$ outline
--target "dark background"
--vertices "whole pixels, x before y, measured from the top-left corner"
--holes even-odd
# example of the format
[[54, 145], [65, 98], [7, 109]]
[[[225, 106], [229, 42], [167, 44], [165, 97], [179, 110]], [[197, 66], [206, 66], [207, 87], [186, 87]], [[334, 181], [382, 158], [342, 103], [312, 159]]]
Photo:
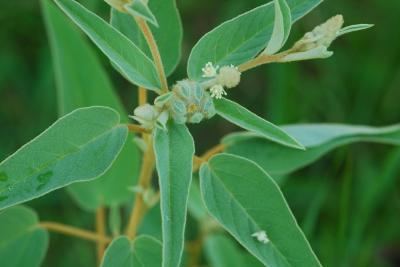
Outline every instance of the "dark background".
[[[307, 62], [265, 66], [245, 74], [240, 87], [232, 91], [231, 96], [245, 106], [277, 124], [312, 122], [331, 122], [379, 126], [400, 123], [400, 0], [326, 0], [318, 8], [295, 25], [288, 44], [292, 43], [304, 33], [333, 15], [344, 14], [346, 25], [360, 23], [372, 23], [376, 26], [369, 30], [348, 35], [337, 40], [331, 48], [336, 53], [332, 58]], [[400, 266], [400, 149], [387, 146], [367, 144], [358, 144], [336, 150], [313, 165], [293, 174], [283, 186], [283, 190], [301, 225], [324, 266]], [[11, 1], [1, 0], [0, 17], [0, 160], [5, 158], [50, 125], [57, 117], [55, 87], [49, 47], [38, 0], [17, 0]], [[223, 21], [266, 2], [259, 0], [178, 0], [185, 30], [182, 61], [171, 81], [184, 78], [187, 58], [191, 48], [202, 35]], [[93, 215], [85, 213], [72, 204], [71, 200], [62, 190], [30, 203], [36, 208], [43, 219], [56, 220], [88, 228], [93, 228]], [[44, 266], [91, 266], [95, 256], [93, 244], [52, 234], [50, 250]], [[197, 142], [199, 153], [217, 143], [222, 135], [238, 129], [231, 125], [217, 119], [191, 128]], [[128, 110], [133, 110], [136, 102], [136, 91], [114, 71], [104, 56], [99, 54], [110, 74]], [[100, 0], [83, 0], [84, 4], [107, 19], [108, 6]], [[383, 179], [391, 181], [380, 193], [371, 198], [369, 193], [379, 186]]]

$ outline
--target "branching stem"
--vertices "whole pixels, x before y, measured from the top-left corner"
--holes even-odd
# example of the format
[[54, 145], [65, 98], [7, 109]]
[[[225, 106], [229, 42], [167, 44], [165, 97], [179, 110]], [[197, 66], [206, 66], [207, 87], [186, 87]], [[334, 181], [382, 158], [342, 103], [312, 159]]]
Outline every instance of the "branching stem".
[[40, 222], [39, 226], [48, 230], [51, 231], [71, 236], [77, 237], [83, 239], [97, 242], [102, 241], [100, 242], [108, 243], [112, 241], [113, 240], [109, 237], [100, 235], [96, 233], [78, 228], [54, 222]]
[[105, 215], [105, 208], [103, 207], [99, 207], [96, 212], [96, 230], [98, 235], [102, 237], [102, 239], [98, 240], [97, 245], [97, 257], [99, 266], [101, 262], [105, 251], [106, 245], [107, 243], [103, 240], [106, 235], [106, 231], [105, 220], [106, 220]]
[[156, 42], [150, 28], [145, 20], [139, 17], [134, 17], [145, 38], [148, 45], [154, 61], [161, 84], [161, 89], [162, 93], [164, 93], [168, 92], [168, 85], [161, 56]]
[[226, 147], [224, 144], [219, 144], [206, 151], [202, 156], [198, 157], [194, 157], [193, 170], [193, 172], [197, 172], [200, 167], [202, 163], [206, 162], [213, 156], [224, 151]]
[[[141, 173], [140, 173], [138, 186], [145, 191], [149, 187], [155, 165], [155, 159], [154, 152], [152, 144], [152, 140], [150, 136], [145, 139], [147, 139], [147, 149], [144, 155], [141, 169]], [[147, 208], [141, 193], [136, 193], [135, 200], [126, 232], [126, 235], [133, 240], [136, 236], [138, 227], [144, 215]]]
[[240, 72], [244, 72], [248, 70], [252, 69], [261, 65], [271, 63], [277, 62], [289, 53], [289, 50], [278, 54], [272, 55], [268, 55], [263, 53], [261, 54], [257, 57], [247, 62], [242, 64], [238, 67]]

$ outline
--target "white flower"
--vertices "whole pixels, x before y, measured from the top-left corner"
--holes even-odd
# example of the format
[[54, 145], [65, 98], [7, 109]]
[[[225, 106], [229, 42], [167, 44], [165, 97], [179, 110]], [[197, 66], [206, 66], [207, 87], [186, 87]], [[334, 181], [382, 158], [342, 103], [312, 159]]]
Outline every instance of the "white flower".
[[239, 72], [238, 68], [232, 65], [230, 66], [225, 66], [221, 68], [217, 77], [217, 83], [228, 88], [232, 88], [237, 86], [240, 82], [241, 76], [241, 72]]
[[252, 234], [251, 236], [254, 237], [260, 242], [264, 244], [266, 244], [270, 241], [265, 231], [261, 230], [263, 231], [259, 231]]
[[211, 78], [216, 77], [219, 66], [214, 66], [212, 62], [208, 62], [202, 70], [203, 74], [202, 77], [207, 78]]
[[227, 95], [227, 94], [222, 85], [218, 84], [213, 86], [210, 89], [211, 97], [218, 99], [221, 99], [223, 95]]

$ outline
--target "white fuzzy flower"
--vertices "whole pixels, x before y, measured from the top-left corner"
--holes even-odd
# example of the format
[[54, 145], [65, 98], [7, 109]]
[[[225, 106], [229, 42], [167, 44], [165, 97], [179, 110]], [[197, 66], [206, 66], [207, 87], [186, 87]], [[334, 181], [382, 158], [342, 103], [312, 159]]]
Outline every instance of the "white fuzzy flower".
[[219, 66], [214, 66], [212, 62], [208, 62], [202, 70], [203, 74], [202, 77], [207, 78], [211, 78], [216, 77]]
[[266, 244], [270, 241], [265, 231], [261, 230], [263, 231], [259, 231], [252, 234], [251, 236], [254, 237], [260, 242], [264, 244]]
[[230, 66], [225, 66], [221, 68], [217, 77], [217, 83], [228, 88], [232, 88], [237, 86], [240, 82], [241, 77], [241, 73], [238, 69], [238, 68], [232, 65]]
[[217, 84], [217, 85], [212, 86], [210, 89], [211, 97], [218, 99], [221, 99], [223, 95], [227, 95], [227, 94], [222, 85]]

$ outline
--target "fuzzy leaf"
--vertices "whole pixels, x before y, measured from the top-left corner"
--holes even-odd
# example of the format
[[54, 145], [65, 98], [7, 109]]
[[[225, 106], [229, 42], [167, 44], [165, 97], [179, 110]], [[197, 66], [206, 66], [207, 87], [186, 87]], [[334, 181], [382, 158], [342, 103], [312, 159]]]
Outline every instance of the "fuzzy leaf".
[[[273, 1], [247, 12], [222, 24], [205, 35], [200, 39], [191, 52], [188, 63], [188, 77], [194, 80], [202, 80], [202, 69], [206, 63], [211, 62], [215, 65], [223, 66], [232, 64], [236, 66], [246, 62], [253, 58], [263, 50], [270, 39], [273, 31], [274, 23], [274, 8]], [[322, 2], [321, 0], [288, 0], [287, 2], [291, 11], [292, 23], [296, 22]]]
[[114, 110], [104, 107], [91, 107], [76, 110], [61, 118], [40, 135], [25, 145], [12, 155], [0, 163], [0, 209], [4, 208], [36, 198], [55, 190], [76, 182], [92, 180], [104, 174], [115, 160], [124, 145], [128, 132], [127, 127], [119, 124], [119, 115]]
[[160, 84], [154, 64], [140, 49], [127, 38], [117, 31], [109, 24], [74, 0], [55, 0], [59, 7], [78, 25], [99, 48], [122, 72], [125, 77], [131, 82], [138, 85], [151, 90], [158, 91], [160, 87]]
[[[126, 123], [128, 116], [111, 83], [92, 48], [74, 26], [52, 2], [47, 0], [41, 0], [52, 51], [53, 63], [55, 69], [59, 112], [60, 116], [67, 114], [77, 108], [88, 106], [98, 105], [111, 107], [121, 114], [121, 120]], [[139, 165], [139, 153], [133, 142], [126, 142], [124, 148], [111, 168], [104, 176], [93, 181], [75, 184], [68, 187], [70, 193], [80, 206], [88, 210], [95, 210], [100, 206], [121, 204], [132, 198], [132, 194], [127, 188], [134, 186], [137, 180]]]
[[130, 241], [127, 237], [121, 236], [113, 241], [107, 249], [101, 265], [101, 267], [161, 267], [161, 249], [162, 251], [161, 243], [157, 240], [151, 237], [147, 236], [141, 236], [137, 237], [134, 241]]
[[163, 267], [175, 267], [180, 265], [182, 255], [184, 246], [184, 235], [186, 220], [187, 207], [190, 184], [192, 179], [192, 167], [194, 152], [194, 144], [193, 139], [185, 125], [181, 125], [171, 122], [168, 126], [168, 131], [157, 129], [154, 136], [154, 147], [156, 158], [156, 163], [159, 181], [161, 197], [160, 198], [162, 218], [163, 252]]
[[0, 261], [2, 267], [23, 267], [21, 266], [40, 267], [48, 247], [49, 236], [47, 231], [41, 228], [38, 224], [38, 218], [35, 212], [27, 207], [17, 206], [18, 207], [13, 207], [0, 212]]
[[229, 135], [223, 139], [223, 143], [227, 145], [226, 152], [238, 155], [252, 160], [257, 163], [270, 174], [274, 176], [287, 174], [307, 165], [310, 164], [337, 147], [357, 142], [372, 142], [396, 145], [400, 145], [400, 125], [378, 128], [363, 126], [354, 126], [335, 124], [311, 124], [309, 125], [294, 125], [281, 127], [282, 129], [298, 140], [306, 147], [306, 151], [300, 151], [287, 148], [274, 144], [268, 140], [258, 135], [251, 133], [237, 133]]
[[[181, 57], [181, 49], [183, 33], [181, 19], [176, 4], [176, 0], [151, 0], [148, 4], [159, 24], [159, 28], [153, 25], [149, 25], [156, 41], [159, 49], [166, 74], [169, 75], [174, 71]], [[119, 12], [112, 8], [111, 15], [111, 24], [134, 43], [151, 59], [151, 54], [146, 41], [141, 31], [135, 21], [130, 15]]]
[[220, 116], [244, 129], [257, 133], [274, 142], [287, 146], [294, 148], [301, 149], [305, 149], [302, 145], [289, 135], [283, 130], [253, 113], [248, 110], [240, 105], [232, 101], [222, 98], [224, 99], [215, 100], [214, 102], [217, 113]]
[[265, 53], [270, 55], [274, 54], [280, 50], [284, 45], [288, 38], [290, 33], [292, 23], [291, 18], [291, 14], [290, 9], [286, 1], [287, 0], [275, 0], [274, 3], [275, 14], [274, 19], [274, 26], [272, 34], [270, 40], [269, 40], [266, 48]]
[[157, 27], [158, 27], [158, 23], [157, 20], [152, 12], [148, 6], [149, 5], [143, 1], [145, 0], [136, 0], [132, 3], [128, 5], [125, 5], [125, 8], [130, 15], [140, 17], [149, 22]]
[[[282, 266], [311, 267], [317, 267], [321, 266], [290, 210], [279, 188], [272, 178], [265, 173], [261, 168], [254, 163], [243, 158], [227, 154], [220, 154], [212, 158], [207, 164], [203, 164], [200, 171], [201, 181], [201, 189], [204, 201], [209, 211], [220, 223], [232, 235], [251, 253], [261, 261], [264, 265], [278, 267]], [[254, 234], [265, 230], [268, 239], [266, 243], [257, 240]]]

